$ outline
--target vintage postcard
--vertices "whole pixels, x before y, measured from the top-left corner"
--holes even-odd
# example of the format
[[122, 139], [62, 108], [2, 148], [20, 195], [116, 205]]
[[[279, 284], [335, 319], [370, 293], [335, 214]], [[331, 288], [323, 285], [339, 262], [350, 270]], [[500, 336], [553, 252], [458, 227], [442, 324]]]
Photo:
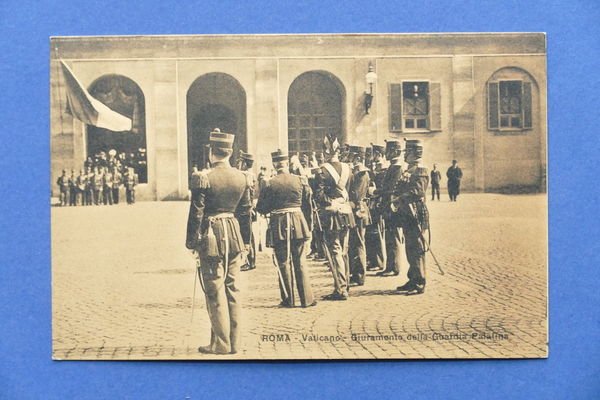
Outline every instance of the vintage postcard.
[[470, 33], [466, 34], [341, 34], [58, 37], [50, 38], [52, 292], [53, 358], [57, 360], [147, 360], [505, 358], [548, 357], [547, 110], [546, 36], [542, 33]]

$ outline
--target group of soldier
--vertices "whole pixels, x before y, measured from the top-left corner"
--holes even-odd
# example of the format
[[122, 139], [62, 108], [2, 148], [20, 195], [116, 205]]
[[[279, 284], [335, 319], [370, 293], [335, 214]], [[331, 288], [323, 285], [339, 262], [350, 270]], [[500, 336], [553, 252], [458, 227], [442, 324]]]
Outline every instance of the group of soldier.
[[343, 301], [349, 299], [351, 286], [364, 286], [367, 270], [378, 270], [377, 276], [399, 276], [404, 254], [408, 264], [407, 281], [397, 288], [398, 294], [417, 295], [424, 293], [426, 284], [425, 255], [429, 248], [429, 217], [425, 198], [430, 179], [429, 171], [419, 163], [424, 152], [420, 140], [405, 140], [404, 149], [400, 140], [389, 140], [383, 145], [372, 144], [368, 152], [365, 147], [352, 145], [342, 148], [336, 138], [325, 137], [323, 160], [300, 160], [279, 150], [271, 153], [274, 175], [268, 178], [264, 168], [257, 179], [250, 170], [254, 161], [252, 155], [242, 152], [235, 169], [230, 164], [235, 136], [215, 129], [210, 135], [210, 167], [193, 173], [191, 181], [191, 200], [187, 226], [186, 246], [197, 256], [199, 279], [204, 290], [211, 327], [211, 342], [197, 349], [202, 353], [229, 354], [239, 351], [239, 290], [237, 279], [240, 270], [255, 268], [255, 246], [252, 231], [253, 220], [259, 215], [268, 219], [267, 247], [273, 248], [273, 262], [277, 272], [282, 307], [309, 307], [317, 305], [306, 266], [306, 254], [311, 247], [313, 257], [324, 257], [332, 274], [332, 292], [324, 300]]
[[133, 167], [128, 165], [122, 158], [116, 155], [116, 151], [111, 150], [107, 158], [105, 152], [101, 152], [93, 158], [89, 157], [84, 163], [83, 167], [77, 174], [72, 169], [68, 175], [65, 169], [56, 181], [59, 191], [60, 206], [69, 206], [108, 205], [119, 204], [121, 190], [124, 186], [127, 204], [135, 204], [135, 192], [139, 179]]

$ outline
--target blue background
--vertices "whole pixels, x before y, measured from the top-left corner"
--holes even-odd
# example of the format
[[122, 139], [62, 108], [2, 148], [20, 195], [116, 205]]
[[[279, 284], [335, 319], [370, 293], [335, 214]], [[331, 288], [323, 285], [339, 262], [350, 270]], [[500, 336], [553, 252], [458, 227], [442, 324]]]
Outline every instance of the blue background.
[[[565, 399], [600, 398], [600, 289], [598, 203], [599, 99], [600, 1], [480, 1], [434, 2], [425, 0], [400, 3], [372, 0], [350, 1], [275, 1], [258, 4], [229, 1], [214, 2], [128, 1], [89, 2], [73, 1], [39, 2], [3, 0], [0, 6], [0, 124], [0, 226], [0, 398], [38, 399], [69, 398], [224, 398], [243, 396], [247, 398], [367, 398], [540, 398]], [[49, 35], [360, 32], [460, 32], [464, 31], [541, 31], [548, 33], [550, 233], [550, 359], [544, 360], [478, 361], [248, 363], [180, 362], [51, 362], [50, 244], [49, 187]]]

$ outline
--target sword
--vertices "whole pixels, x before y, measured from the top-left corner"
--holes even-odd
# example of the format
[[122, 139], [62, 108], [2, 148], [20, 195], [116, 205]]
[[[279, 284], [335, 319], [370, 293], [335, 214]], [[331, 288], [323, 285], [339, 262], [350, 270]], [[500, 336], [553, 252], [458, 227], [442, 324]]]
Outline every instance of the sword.
[[431, 232], [432, 231], [428, 230], [429, 234], [429, 240], [426, 240], [423, 234], [423, 230], [421, 224], [417, 218], [416, 211], [412, 203], [407, 205], [410, 210], [413, 218], [417, 224], [419, 230], [419, 234], [422, 241], [427, 244], [427, 249], [424, 251], [430, 253], [441, 275], [445, 275], [445, 273], [433, 252], [431, 248]]

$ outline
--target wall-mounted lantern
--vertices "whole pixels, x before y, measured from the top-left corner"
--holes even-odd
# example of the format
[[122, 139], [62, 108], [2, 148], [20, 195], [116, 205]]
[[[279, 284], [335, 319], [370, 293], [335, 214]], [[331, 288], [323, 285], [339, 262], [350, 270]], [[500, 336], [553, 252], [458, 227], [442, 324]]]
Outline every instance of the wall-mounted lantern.
[[365, 109], [366, 114], [369, 114], [369, 109], [371, 108], [373, 96], [374, 86], [376, 82], [377, 78], [377, 74], [375, 73], [373, 64], [369, 61], [368, 71], [365, 76], [367, 87], [365, 94], [365, 99], [364, 103]]

